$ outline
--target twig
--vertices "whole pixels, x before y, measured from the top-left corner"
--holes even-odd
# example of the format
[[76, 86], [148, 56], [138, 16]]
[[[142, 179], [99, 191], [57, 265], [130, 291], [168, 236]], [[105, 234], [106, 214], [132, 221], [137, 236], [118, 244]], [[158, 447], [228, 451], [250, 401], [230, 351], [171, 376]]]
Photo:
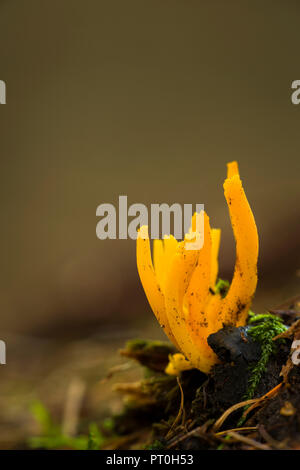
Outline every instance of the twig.
[[197, 436], [209, 437], [206, 433], [207, 429], [212, 422], [212, 420], [209, 420], [206, 422], [201, 426], [200, 426], [185, 434], [180, 436], [178, 436], [171, 440], [166, 448], [168, 449], [176, 446], [176, 445], [190, 437]]
[[288, 338], [292, 336], [297, 330], [299, 327], [300, 329], [300, 319], [297, 319], [290, 327], [289, 329], [284, 332], [278, 335], [273, 338], [273, 341], [275, 341], [278, 339]]
[[251, 426], [253, 427], [246, 427], [236, 428], [228, 430], [222, 431], [215, 433], [216, 438], [217, 437], [221, 437], [219, 436], [225, 435], [232, 432], [237, 432], [252, 431], [257, 430], [257, 427], [255, 426]]
[[166, 438], [167, 440], [170, 436], [173, 430], [179, 422], [182, 416], [182, 424], [184, 424], [185, 417], [184, 402], [184, 395], [182, 387], [180, 381], [179, 377], [177, 375], [177, 382], [180, 389], [181, 399], [180, 403], [180, 407], [176, 418], [173, 423], [166, 436]]
[[270, 450], [270, 448], [268, 445], [264, 444], [261, 443], [255, 440], [248, 437], [244, 436], [241, 435], [236, 432], [233, 431], [227, 434], [227, 435], [233, 438], [234, 440], [242, 442], [251, 446], [257, 449], [262, 450]]
[[279, 391], [283, 384], [282, 382], [276, 386], [264, 395], [261, 397], [257, 399], [255, 399], [255, 402], [250, 407], [245, 410], [242, 416], [243, 421], [244, 421], [247, 415], [254, 409], [259, 406], [260, 406], [267, 400], [274, 397]]
[[257, 429], [265, 441], [272, 447], [276, 449], [281, 449], [286, 448], [286, 440], [282, 442], [279, 442], [272, 438], [263, 425], [258, 425]]
[[67, 392], [64, 411], [62, 425], [62, 433], [67, 436], [73, 436], [76, 434], [81, 406], [82, 402], [86, 389], [86, 385], [80, 378], [74, 377], [68, 387]]
[[106, 382], [111, 378], [117, 373], [125, 371], [132, 368], [132, 363], [127, 362], [127, 363], [115, 366], [110, 369], [107, 374], [104, 378], [100, 380], [100, 384], [102, 384]]
[[233, 412], [247, 405], [255, 403], [256, 401], [260, 399], [251, 399], [239, 403], [232, 406], [224, 412], [221, 416], [215, 423], [213, 427], [213, 431], [216, 432], [222, 425], [228, 416]]

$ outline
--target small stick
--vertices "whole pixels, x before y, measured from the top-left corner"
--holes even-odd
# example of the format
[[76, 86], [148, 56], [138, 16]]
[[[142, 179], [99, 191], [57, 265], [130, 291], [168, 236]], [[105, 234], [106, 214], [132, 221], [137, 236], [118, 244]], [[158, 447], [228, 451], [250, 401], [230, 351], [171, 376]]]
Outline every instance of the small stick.
[[175, 427], [179, 422], [181, 417], [182, 417], [182, 424], [184, 424], [185, 415], [184, 404], [184, 395], [182, 387], [180, 381], [179, 377], [177, 377], [177, 382], [180, 389], [181, 398], [179, 411], [177, 416], [168, 432], [166, 436], [166, 438], [167, 440], [170, 436], [172, 432]]
[[259, 425], [257, 429], [265, 441], [272, 447], [276, 449], [281, 449], [286, 448], [286, 441], [280, 442], [279, 442], [272, 438], [263, 425]]
[[67, 436], [74, 436], [77, 430], [80, 411], [82, 403], [86, 388], [86, 384], [80, 378], [75, 377], [71, 381], [67, 390], [67, 392], [64, 411], [62, 423], [62, 433]]
[[262, 405], [265, 400], [272, 398], [278, 393], [281, 388], [283, 384], [283, 382], [281, 382], [263, 396], [255, 400], [255, 404], [254, 402], [253, 405], [246, 409], [242, 416], [244, 420], [248, 414], [254, 409], [259, 406]]
[[236, 432], [233, 431], [227, 434], [227, 435], [231, 437], [236, 440], [252, 446], [253, 447], [260, 450], [270, 450], [270, 447], [255, 440], [241, 435]]
[[296, 331], [299, 327], [300, 329], [300, 319], [299, 319], [293, 323], [286, 331], [272, 338], [273, 341], [275, 341], [278, 339], [291, 337]]
[[125, 371], [132, 368], [133, 367], [131, 363], [127, 362], [127, 363], [115, 366], [110, 369], [109, 370], [106, 376], [102, 379], [100, 381], [101, 384], [104, 383], [114, 376], [117, 373]]
[[203, 425], [196, 428], [183, 435], [176, 437], [171, 440], [166, 448], [168, 449], [174, 447], [174, 446], [190, 437], [199, 435], [200, 436], [205, 436], [206, 431], [208, 427], [211, 423], [211, 420], [206, 421]]
[[257, 399], [252, 399], [241, 402], [232, 406], [224, 412], [221, 416], [215, 423], [213, 427], [213, 431], [217, 431], [222, 425], [226, 419], [230, 414], [238, 409], [250, 404], [252, 404], [258, 401], [259, 399], [255, 398]]
[[257, 427], [255, 426], [251, 427], [246, 427], [236, 428], [228, 430], [222, 431], [215, 433], [215, 436], [219, 437], [228, 433], [234, 432], [238, 432], [251, 431], [257, 430]]

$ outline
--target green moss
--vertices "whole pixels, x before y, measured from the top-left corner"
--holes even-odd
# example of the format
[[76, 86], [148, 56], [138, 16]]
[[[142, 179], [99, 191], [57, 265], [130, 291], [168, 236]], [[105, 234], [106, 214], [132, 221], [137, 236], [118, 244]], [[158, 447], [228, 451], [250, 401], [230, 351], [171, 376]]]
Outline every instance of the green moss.
[[249, 328], [248, 333], [254, 341], [259, 342], [261, 346], [261, 357], [257, 364], [251, 367], [251, 375], [249, 380], [247, 392], [244, 399], [251, 399], [262, 376], [266, 369], [270, 356], [276, 352], [277, 345], [273, 340], [274, 337], [284, 332], [286, 328], [281, 319], [275, 315], [269, 314], [259, 314], [257, 315], [251, 315], [250, 319], [248, 323], [252, 328]]
[[145, 446], [144, 450], [162, 450], [166, 447], [158, 440], [155, 440], [151, 445]]
[[87, 449], [90, 450], [99, 450], [103, 444], [105, 440], [98, 427], [95, 423], [91, 423], [89, 427], [89, 432], [88, 436]]
[[219, 278], [215, 286], [215, 293], [217, 294], [219, 293], [223, 299], [225, 297], [229, 289], [230, 285], [229, 281]]
[[[272, 354], [276, 353], [277, 345], [273, 340], [274, 337], [284, 332], [287, 328], [279, 317], [268, 313], [264, 314], [254, 314], [252, 311], [249, 316], [248, 324], [250, 327], [247, 334], [252, 337], [252, 339], [261, 344], [261, 356], [258, 362], [254, 365], [250, 367], [250, 376], [247, 390], [243, 398], [245, 400], [251, 399], [254, 395], [256, 389], [262, 377], [265, 372], [270, 358]], [[243, 424], [243, 419], [241, 419], [238, 424], [239, 426]]]
[[61, 426], [55, 423], [48, 410], [42, 402], [35, 400], [31, 406], [31, 413], [40, 425], [41, 429], [41, 435], [28, 439], [28, 444], [30, 448], [37, 449], [73, 449], [75, 450], [100, 449], [105, 442], [105, 438], [99, 430], [96, 424], [92, 423], [89, 428], [89, 435], [84, 435], [70, 436], [63, 434]]

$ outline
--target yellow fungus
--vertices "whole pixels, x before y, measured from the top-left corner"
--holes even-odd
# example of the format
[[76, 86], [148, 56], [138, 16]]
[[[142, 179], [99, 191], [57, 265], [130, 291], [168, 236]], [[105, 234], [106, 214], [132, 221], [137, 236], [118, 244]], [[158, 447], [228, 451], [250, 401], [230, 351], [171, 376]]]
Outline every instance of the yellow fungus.
[[[141, 227], [137, 239], [137, 265], [140, 278], [150, 305], [160, 324], [170, 339], [180, 352], [172, 356], [166, 370], [168, 374], [177, 375], [183, 370], [197, 368], [206, 373], [210, 372], [212, 366], [218, 362], [218, 358], [207, 343], [207, 337], [227, 324], [238, 326], [245, 325], [257, 282], [258, 235], [254, 218], [243, 189], [239, 174], [237, 162], [230, 162], [228, 166], [227, 178], [224, 183], [224, 192], [228, 207], [236, 244], [236, 260], [233, 278], [228, 292], [224, 298], [215, 290], [218, 274], [218, 256], [221, 233], [219, 229], [211, 229], [208, 216], [204, 211], [193, 215], [190, 229], [181, 243], [172, 236], [164, 237], [164, 240], [155, 240], [153, 246], [154, 268], [152, 262], [148, 230], [146, 226]], [[198, 221], [203, 220], [204, 233], [199, 233]]]
[[210, 286], [213, 290], [214, 289], [218, 274], [218, 258], [220, 243], [221, 234], [221, 230], [212, 228], [211, 231], [212, 248], [211, 249], [211, 263], [210, 282]]
[[177, 354], [170, 355], [169, 358], [169, 362], [166, 368], [166, 373], [169, 375], [177, 375], [184, 370], [188, 370], [192, 368], [190, 362], [185, 359], [184, 355], [180, 353], [175, 353]]
[[257, 230], [253, 214], [250, 207], [244, 192], [240, 178], [237, 173], [224, 181], [224, 191], [229, 210], [233, 230], [236, 242], [236, 259], [234, 275], [227, 295], [224, 300], [223, 309], [225, 322], [240, 326], [245, 324], [250, 306], [256, 289], [257, 281], [258, 238]]
[[144, 226], [139, 231], [137, 239], [137, 262], [138, 272], [145, 292], [150, 305], [159, 323], [171, 341], [177, 346], [177, 344], [169, 325], [166, 313], [164, 296], [160, 287], [153, 267], [151, 255], [150, 244], [148, 233], [148, 227]]

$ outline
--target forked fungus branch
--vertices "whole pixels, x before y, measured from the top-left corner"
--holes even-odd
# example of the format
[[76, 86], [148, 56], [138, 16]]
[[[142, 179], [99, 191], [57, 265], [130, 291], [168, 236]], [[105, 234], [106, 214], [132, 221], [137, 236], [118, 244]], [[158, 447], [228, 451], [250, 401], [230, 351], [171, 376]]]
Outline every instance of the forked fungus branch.
[[159, 323], [168, 337], [180, 352], [171, 357], [166, 372], [170, 374], [177, 374], [182, 370], [193, 368], [209, 373], [212, 366], [219, 361], [207, 342], [208, 336], [226, 325], [240, 326], [245, 325], [257, 282], [258, 234], [253, 214], [246, 197], [239, 174], [237, 162], [230, 162], [228, 166], [227, 178], [224, 183], [224, 192], [227, 203], [236, 244], [236, 258], [233, 278], [225, 298], [216, 288], [218, 273], [218, 256], [220, 241], [220, 230], [211, 228], [209, 218], [206, 213], [194, 214], [191, 223], [190, 233], [197, 233], [197, 218], [204, 217], [204, 243], [202, 248], [198, 250], [185, 249], [189, 239], [187, 234], [183, 241], [179, 242], [172, 236], [165, 236], [163, 240], [153, 240], [153, 264], [147, 226], [142, 226], [137, 237], [137, 265], [140, 278], [149, 303]]

